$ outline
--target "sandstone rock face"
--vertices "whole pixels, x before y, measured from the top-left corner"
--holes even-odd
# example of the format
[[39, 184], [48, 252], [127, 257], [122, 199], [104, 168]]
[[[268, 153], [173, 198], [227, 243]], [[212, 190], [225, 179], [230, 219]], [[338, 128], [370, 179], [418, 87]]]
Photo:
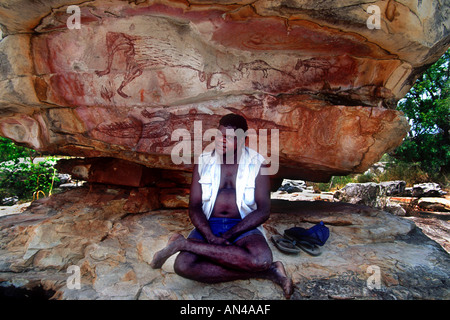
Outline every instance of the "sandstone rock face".
[[[140, 205], [141, 210], [131, 210], [143, 202], [133, 197], [133, 188], [94, 188], [83, 187], [36, 201], [23, 213], [0, 217], [0, 287], [29, 289], [39, 288], [52, 293], [54, 299], [246, 299], [284, 299], [281, 289], [269, 281], [256, 279], [209, 285], [181, 278], [173, 270], [174, 256], [166, 262], [161, 270], [153, 270], [149, 264], [155, 252], [165, 246], [170, 235], [177, 231], [186, 236], [192, 228], [186, 209], [151, 208]], [[282, 261], [295, 284], [294, 299], [449, 299], [450, 257], [437, 243], [429, 239], [410, 221], [376, 209], [351, 204], [319, 202], [272, 200], [272, 217], [263, 225], [268, 239], [275, 234], [283, 234], [284, 230], [293, 226], [309, 227], [323, 220], [330, 229], [330, 236], [320, 256], [314, 257], [303, 252], [294, 256], [281, 253], [269, 241], [275, 260]], [[74, 287], [71, 278], [77, 268], [80, 272], [80, 288]]]
[[[268, 129], [270, 145], [275, 129], [279, 129], [279, 164], [278, 177], [323, 181], [334, 175], [363, 172], [383, 154], [399, 145], [409, 127], [402, 114], [392, 109], [424, 69], [444, 52], [449, 41], [448, 7], [433, 1], [404, 2], [390, 1], [370, 2], [379, 8], [380, 29], [369, 29], [366, 22], [372, 16], [368, 11], [369, 4], [362, 1], [210, 1], [138, 1], [98, 0], [80, 3], [68, 0], [54, 0], [37, 4], [22, 0], [5, 0], [0, 8], [0, 24], [4, 37], [0, 43], [0, 134], [43, 152], [88, 157], [112, 157], [129, 160], [151, 167], [190, 171], [192, 163], [175, 164], [169, 155], [178, 141], [173, 134], [175, 129], [184, 129], [205, 147], [211, 140], [203, 141], [202, 132], [215, 126], [222, 115], [232, 112], [244, 115], [253, 130]], [[80, 9], [81, 29], [69, 29], [67, 8], [73, 3]], [[190, 149], [195, 156], [198, 150]]]

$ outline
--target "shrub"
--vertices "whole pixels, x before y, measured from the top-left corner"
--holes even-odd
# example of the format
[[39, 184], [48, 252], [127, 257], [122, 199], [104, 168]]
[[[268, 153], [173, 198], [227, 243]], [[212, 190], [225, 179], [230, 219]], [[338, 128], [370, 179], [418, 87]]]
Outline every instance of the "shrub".
[[4, 162], [0, 166], [0, 194], [3, 198], [17, 196], [21, 200], [29, 200], [38, 198], [44, 195], [50, 195], [53, 188], [53, 184], [59, 181], [54, 168], [55, 160], [50, 158], [38, 163], [34, 164], [30, 161], [24, 161], [20, 159]]
[[358, 175], [357, 174], [356, 181], [359, 183], [374, 182], [378, 182], [375, 175], [371, 173], [366, 173]]
[[387, 165], [386, 171], [382, 173], [379, 177], [380, 181], [385, 181], [402, 180], [406, 182], [408, 186], [412, 186], [417, 183], [422, 183], [431, 181], [429, 174], [423, 170], [419, 164], [402, 162], [398, 161], [399, 162], [389, 163]]

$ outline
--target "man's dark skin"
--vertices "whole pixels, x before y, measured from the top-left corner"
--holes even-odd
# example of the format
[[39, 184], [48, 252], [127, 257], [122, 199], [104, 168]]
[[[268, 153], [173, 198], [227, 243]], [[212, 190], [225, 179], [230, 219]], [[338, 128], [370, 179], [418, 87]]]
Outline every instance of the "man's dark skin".
[[[292, 294], [293, 286], [291, 279], [287, 277], [284, 267], [280, 261], [273, 262], [272, 253], [263, 235], [259, 234], [252, 234], [240, 239], [234, 243], [230, 242], [238, 236], [261, 225], [270, 217], [270, 183], [268, 175], [263, 175], [259, 172], [255, 182], [255, 199], [257, 208], [220, 237], [215, 236], [211, 231], [208, 221], [202, 209], [202, 192], [197, 165], [193, 169], [193, 175], [190, 193], [189, 215], [192, 223], [204, 237], [207, 242], [197, 239], [186, 239], [180, 234], [173, 235], [165, 248], [156, 253], [151, 264], [153, 268], [161, 268], [164, 262], [173, 254], [180, 252], [175, 261], [174, 268], [177, 274], [186, 278], [207, 283], [214, 283], [253, 278], [262, 278], [272, 280], [281, 286], [287, 299]], [[235, 135], [228, 134], [236, 128], [220, 126], [219, 129], [222, 134], [222, 139], [216, 139], [216, 151], [224, 157], [221, 166], [221, 179], [217, 196], [211, 216], [221, 218], [241, 218], [236, 202], [236, 178], [238, 167], [236, 150], [245, 142], [245, 138], [238, 139]], [[227, 165], [225, 157], [227, 152], [234, 151], [234, 161]]]

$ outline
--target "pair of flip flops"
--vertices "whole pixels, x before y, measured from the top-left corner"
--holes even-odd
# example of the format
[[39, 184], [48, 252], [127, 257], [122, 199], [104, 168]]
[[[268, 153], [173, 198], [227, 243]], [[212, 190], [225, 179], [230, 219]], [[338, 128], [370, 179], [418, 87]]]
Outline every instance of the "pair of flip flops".
[[313, 256], [317, 256], [321, 254], [321, 251], [319, 247], [310, 243], [306, 241], [299, 241], [287, 239], [280, 235], [272, 235], [271, 239], [277, 248], [281, 251], [285, 253], [292, 254], [298, 254], [302, 250], [309, 254]]
[[294, 227], [284, 231], [284, 236], [278, 235], [273, 235], [271, 239], [277, 248], [284, 253], [293, 254], [297, 254], [302, 250], [313, 256], [317, 256], [322, 253], [319, 247], [324, 245], [329, 236], [329, 230], [322, 221], [320, 223], [308, 229], [306, 229], [299, 227]]

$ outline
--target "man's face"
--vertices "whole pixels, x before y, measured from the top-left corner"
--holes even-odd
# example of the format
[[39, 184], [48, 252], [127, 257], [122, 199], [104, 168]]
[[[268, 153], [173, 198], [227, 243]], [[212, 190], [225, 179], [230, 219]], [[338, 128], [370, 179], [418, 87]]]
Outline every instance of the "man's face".
[[232, 127], [225, 127], [221, 124], [218, 129], [220, 133], [215, 140], [215, 144], [216, 150], [220, 155], [231, 154], [236, 154], [237, 150], [242, 147], [242, 144], [245, 140], [242, 130], [236, 130]]

